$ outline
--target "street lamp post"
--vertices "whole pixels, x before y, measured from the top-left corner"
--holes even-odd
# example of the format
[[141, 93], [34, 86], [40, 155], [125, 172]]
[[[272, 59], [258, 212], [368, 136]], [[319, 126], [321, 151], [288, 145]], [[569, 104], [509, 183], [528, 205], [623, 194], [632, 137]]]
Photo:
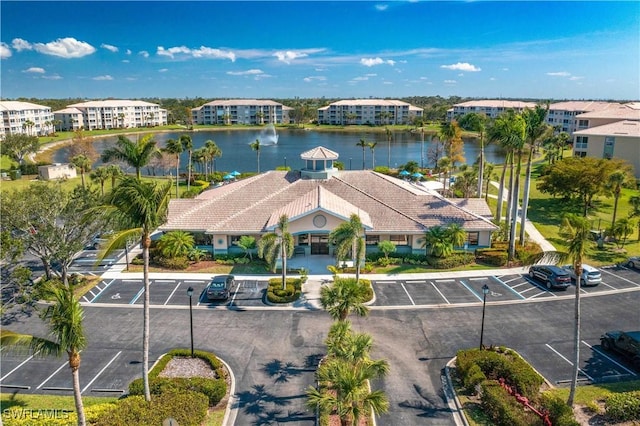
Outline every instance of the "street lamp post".
[[286, 170], [287, 164], [287, 158], [288, 157], [284, 156], [284, 166]]
[[480, 344], [479, 349], [482, 350], [483, 348], [483, 341], [484, 327], [485, 315], [486, 301], [486, 297], [489, 292], [489, 288], [486, 284], [482, 286], [483, 298], [483, 305], [482, 314], [481, 327], [480, 340]]
[[190, 329], [191, 351], [191, 356], [193, 359], [194, 355], [194, 349], [193, 328], [193, 324], [192, 303], [192, 298], [194, 291], [193, 287], [190, 286], [187, 291], [187, 293], [189, 297], [189, 301], [190, 323]]
[[352, 170], [352, 158], [350, 158], [349, 161], [349, 170]]

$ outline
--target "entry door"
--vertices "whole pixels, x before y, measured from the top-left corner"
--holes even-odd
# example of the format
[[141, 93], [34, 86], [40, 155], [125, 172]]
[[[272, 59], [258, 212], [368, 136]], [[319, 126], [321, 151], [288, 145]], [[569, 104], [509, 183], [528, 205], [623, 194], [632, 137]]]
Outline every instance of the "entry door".
[[329, 255], [329, 250], [328, 235], [311, 235], [311, 254], [324, 255]]

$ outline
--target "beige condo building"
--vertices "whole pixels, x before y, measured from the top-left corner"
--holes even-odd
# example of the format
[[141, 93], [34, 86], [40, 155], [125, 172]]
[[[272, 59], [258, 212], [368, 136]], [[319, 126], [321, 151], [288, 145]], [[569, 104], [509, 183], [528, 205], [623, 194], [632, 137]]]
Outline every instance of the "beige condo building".
[[354, 100], [343, 100], [332, 103], [317, 110], [317, 118], [319, 124], [337, 125], [364, 125], [409, 124], [417, 117], [423, 117], [423, 109], [402, 101], [397, 100], [375, 99], [356, 99]]
[[65, 131], [106, 129], [152, 127], [167, 125], [167, 111], [157, 104], [136, 100], [103, 100], [101, 101], [90, 101], [69, 105], [64, 109], [54, 112], [55, 119], [61, 122], [59, 129]]
[[25, 134], [33, 136], [44, 136], [53, 132], [54, 128], [53, 124], [54, 116], [51, 111], [50, 107], [27, 102], [15, 101], [0, 101], [0, 117], [2, 125], [0, 128], [0, 140], [10, 134]]

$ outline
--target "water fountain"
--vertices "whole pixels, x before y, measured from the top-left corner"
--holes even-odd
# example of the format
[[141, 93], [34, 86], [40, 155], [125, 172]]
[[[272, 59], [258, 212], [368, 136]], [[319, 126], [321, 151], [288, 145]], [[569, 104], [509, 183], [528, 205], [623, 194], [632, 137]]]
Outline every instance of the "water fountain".
[[276, 145], [278, 142], [278, 135], [275, 128], [274, 124], [269, 123], [260, 133], [257, 137], [261, 145]]

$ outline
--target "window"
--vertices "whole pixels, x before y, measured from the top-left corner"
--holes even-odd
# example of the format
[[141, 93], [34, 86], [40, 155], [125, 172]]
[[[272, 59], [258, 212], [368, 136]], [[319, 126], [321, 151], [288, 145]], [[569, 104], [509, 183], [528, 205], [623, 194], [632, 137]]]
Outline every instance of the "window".
[[377, 245], [380, 241], [380, 236], [378, 235], [366, 235], [366, 245], [372, 246]]
[[479, 232], [468, 232], [467, 235], [467, 244], [470, 246], [477, 246], [479, 241]]
[[236, 235], [231, 235], [233, 236], [229, 236], [229, 246], [237, 246], [241, 237], [242, 236]]
[[587, 148], [588, 141], [588, 137], [586, 136], [577, 136], [576, 139], [575, 149], [578, 150], [586, 150]]
[[604, 147], [603, 158], [607, 159], [611, 159], [613, 156], [615, 144], [615, 137], [610, 136], [606, 136], [605, 138]]
[[390, 241], [396, 245], [407, 245], [409, 244], [407, 235], [390, 235]]
[[309, 244], [309, 234], [302, 234], [298, 236], [298, 245], [303, 246], [308, 246]]
[[578, 120], [578, 127], [583, 128], [587, 128], [589, 126], [589, 122], [590, 121], [581, 119], [582, 120]]

